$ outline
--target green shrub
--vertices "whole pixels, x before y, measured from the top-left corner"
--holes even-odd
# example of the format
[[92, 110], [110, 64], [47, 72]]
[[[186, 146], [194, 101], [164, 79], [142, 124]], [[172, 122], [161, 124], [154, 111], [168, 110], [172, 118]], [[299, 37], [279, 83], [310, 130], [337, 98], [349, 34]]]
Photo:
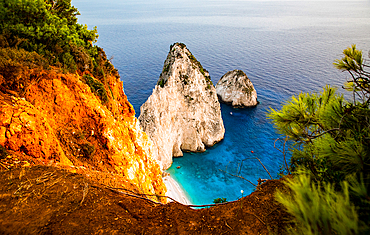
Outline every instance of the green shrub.
[[345, 235], [356, 234], [366, 231], [366, 225], [360, 222], [358, 216], [355, 205], [350, 201], [349, 184], [347, 181], [343, 181], [341, 186], [342, 192], [335, 191], [335, 185], [328, 183], [316, 184], [312, 182], [309, 176], [301, 173], [298, 177], [297, 175], [294, 180], [288, 180], [286, 184], [289, 186], [292, 191], [290, 195], [284, 194], [286, 193], [277, 192], [276, 196], [277, 200], [285, 206], [288, 212], [294, 216], [296, 225], [295, 228], [291, 228], [287, 233], [292, 234], [312, 235], [321, 234], [341, 234]]
[[170, 68], [170, 64], [167, 64], [167, 65], [163, 67], [162, 74], [164, 74], [168, 73]]
[[158, 85], [163, 88], [165, 85], [167, 81], [166, 81], [163, 79], [162, 79], [158, 81], [157, 85]]
[[105, 103], [108, 101], [108, 96], [105, 88], [103, 84], [98, 80], [87, 74], [83, 76], [83, 78], [86, 84], [89, 85], [90, 88], [92, 92], [93, 92], [97, 95], [98, 95], [102, 102]]
[[[32, 80], [36, 78], [35, 74], [43, 69], [48, 69], [49, 65], [48, 61], [42, 56], [34, 52], [29, 52], [23, 49], [10, 48], [8, 47], [6, 48], [0, 48], [0, 73], [4, 78], [4, 80], [1, 85], [2, 85], [8, 89], [20, 92], [25, 90], [27, 86]], [[32, 70], [33, 74], [28, 70]], [[2, 39], [0, 36], [0, 42]]]
[[[64, 62], [70, 71], [75, 71], [77, 62], [79, 61], [82, 54], [78, 52], [77, 48], [83, 49], [85, 53], [95, 57], [96, 49], [92, 46], [91, 42], [95, 42], [98, 36], [96, 28], [88, 31], [87, 26], [77, 24], [77, 16], [80, 13], [71, 4], [70, 0], [51, 1], [49, 0], [3, 0], [0, 6], [0, 10], [1, 14], [0, 19], [0, 34], [5, 36], [8, 40], [10, 47], [17, 47], [22, 48], [28, 51], [34, 51], [48, 58], [53, 65]], [[12, 44], [15, 38], [19, 38], [23, 41], [17, 45]]]
[[290, 161], [290, 171], [294, 174], [295, 180], [288, 183], [292, 191], [292, 195], [277, 194], [277, 198], [296, 219], [296, 228], [291, 230], [291, 234], [370, 234], [369, 226], [370, 220], [370, 197], [368, 193], [370, 189], [370, 89], [370, 67], [362, 57], [362, 53], [353, 46], [343, 51], [344, 57], [334, 63], [337, 68], [349, 72], [352, 79], [344, 86], [353, 93], [353, 101], [345, 101], [342, 95], [338, 95], [335, 89], [328, 86], [319, 94], [302, 93], [293, 97], [278, 111], [271, 109], [268, 117], [272, 119], [277, 131], [292, 142], [289, 148], [292, 154]]
[[77, 24], [77, 16], [79, 13], [76, 8], [71, 5], [71, 0], [60, 0], [56, 1], [46, 0], [2, 0], [0, 4], [0, 47], [4, 48], [9, 47], [18, 49], [23, 49], [30, 52], [35, 52], [46, 59], [52, 65], [62, 68], [66, 72], [77, 72], [90, 71], [95, 77], [99, 78], [111, 74], [118, 77], [117, 71], [107, 59], [103, 50], [94, 44], [97, 40], [98, 36], [96, 27], [92, 30], [88, 30], [86, 25]]
[[213, 203], [218, 204], [219, 203], [223, 203], [227, 202], [227, 199], [225, 198], [217, 198], [215, 199], [214, 199]]

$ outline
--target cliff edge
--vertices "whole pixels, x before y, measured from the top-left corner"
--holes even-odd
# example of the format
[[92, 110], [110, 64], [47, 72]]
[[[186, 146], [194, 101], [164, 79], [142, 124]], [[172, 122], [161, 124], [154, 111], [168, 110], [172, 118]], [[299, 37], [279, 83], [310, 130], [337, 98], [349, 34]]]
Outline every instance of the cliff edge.
[[148, 99], [141, 107], [141, 113], [139, 118], [140, 124], [154, 143], [156, 150], [155, 156], [161, 163], [163, 168], [166, 169], [170, 167], [172, 163], [172, 157], [182, 156], [184, 151], [200, 152], [205, 151], [206, 146], [211, 146], [223, 139], [225, 131], [221, 115], [220, 105], [217, 96], [216, 91], [210, 79], [209, 74], [182, 43], [176, 43], [170, 47], [170, 51], [164, 63], [164, 67], [157, 84], [154, 89], [152, 94]]

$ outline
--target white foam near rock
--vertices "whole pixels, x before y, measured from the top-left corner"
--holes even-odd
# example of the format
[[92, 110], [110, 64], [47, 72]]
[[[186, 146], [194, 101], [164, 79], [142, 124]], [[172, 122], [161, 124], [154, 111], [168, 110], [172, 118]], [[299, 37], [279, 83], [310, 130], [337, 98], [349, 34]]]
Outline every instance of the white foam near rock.
[[217, 94], [221, 101], [230, 104], [234, 107], [242, 107], [240, 108], [248, 107], [252, 107], [258, 105], [257, 97], [257, 93], [251, 81], [243, 71], [239, 70], [228, 71], [225, 75], [224, 74], [218, 82], [216, 88]]
[[199, 152], [203, 152], [207, 146], [211, 146], [223, 139], [225, 131], [221, 115], [220, 104], [217, 97], [216, 90], [211, 81], [208, 73], [182, 43], [177, 43], [171, 46], [170, 51], [164, 63], [163, 70], [157, 83], [151, 95], [148, 99], [141, 107], [141, 113], [139, 118], [140, 124], [145, 132], [149, 135], [157, 151], [153, 155], [162, 165], [162, 169], [168, 169], [172, 163], [172, 157], [182, 156], [184, 151]]

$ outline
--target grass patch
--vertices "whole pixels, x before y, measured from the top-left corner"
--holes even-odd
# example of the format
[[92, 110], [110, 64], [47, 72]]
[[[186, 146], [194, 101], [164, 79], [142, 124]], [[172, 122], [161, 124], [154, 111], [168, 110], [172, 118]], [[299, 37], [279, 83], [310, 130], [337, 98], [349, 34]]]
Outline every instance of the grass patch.
[[108, 100], [108, 96], [105, 88], [103, 84], [98, 80], [87, 74], [83, 76], [84, 81], [90, 88], [92, 92], [96, 94], [100, 98], [103, 103], [106, 103]]
[[158, 81], [157, 85], [158, 85], [162, 88], [166, 85], [167, 81], [168, 80], [165, 81], [162, 77], [162, 79]]
[[227, 199], [225, 198], [217, 198], [213, 200], [213, 203], [218, 204], [219, 203], [223, 203], [227, 202]]

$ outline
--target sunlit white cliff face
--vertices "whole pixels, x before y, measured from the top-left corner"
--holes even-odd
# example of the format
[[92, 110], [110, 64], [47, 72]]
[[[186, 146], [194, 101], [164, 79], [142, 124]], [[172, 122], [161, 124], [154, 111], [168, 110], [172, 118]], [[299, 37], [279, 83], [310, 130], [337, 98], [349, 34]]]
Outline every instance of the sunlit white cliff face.
[[177, 157], [183, 155], [182, 151], [200, 152], [205, 151], [205, 147], [213, 145], [223, 139], [225, 131], [221, 115], [220, 105], [217, 97], [216, 90], [211, 81], [208, 73], [194, 57], [184, 44], [176, 43], [171, 47], [158, 82], [154, 89], [152, 94], [145, 103], [141, 107], [140, 123], [146, 133], [149, 135], [157, 149], [155, 156], [162, 164], [163, 169], [168, 169], [171, 165], [173, 156]]

